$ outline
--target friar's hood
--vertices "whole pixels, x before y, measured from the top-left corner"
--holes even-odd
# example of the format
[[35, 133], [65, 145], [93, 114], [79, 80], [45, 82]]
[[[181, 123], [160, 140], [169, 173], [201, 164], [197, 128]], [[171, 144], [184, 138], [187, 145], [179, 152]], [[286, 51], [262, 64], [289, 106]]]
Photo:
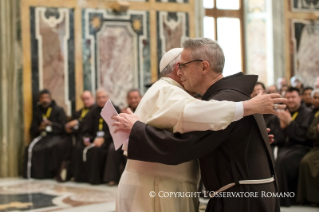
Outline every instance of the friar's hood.
[[203, 96], [202, 100], [206, 100], [215, 93], [221, 90], [229, 89], [230, 90], [235, 90], [249, 97], [253, 91], [255, 86], [257, 82], [258, 76], [256, 75], [245, 75], [244, 73], [240, 72], [233, 75], [226, 77], [223, 78], [212, 85], [206, 92]]

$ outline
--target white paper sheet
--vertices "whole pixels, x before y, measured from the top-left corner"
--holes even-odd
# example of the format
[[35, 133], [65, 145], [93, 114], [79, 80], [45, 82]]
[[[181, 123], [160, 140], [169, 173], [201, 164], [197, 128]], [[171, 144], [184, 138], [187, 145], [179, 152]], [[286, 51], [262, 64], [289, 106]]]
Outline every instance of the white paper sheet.
[[116, 150], [123, 144], [128, 142], [129, 136], [129, 134], [124, 132], [117, 132], [115, 135], [114, 132], [116, 127], [112, 126], [115, 121], [116, 123], [116, 120], [110, 118], [113, 116], [118, 115], [118, 114], [110, 100], [108, 100], [102, 110], [100, 114], [105, 121], [108, 125], [109, 129], [113, 139], [114, 145]]

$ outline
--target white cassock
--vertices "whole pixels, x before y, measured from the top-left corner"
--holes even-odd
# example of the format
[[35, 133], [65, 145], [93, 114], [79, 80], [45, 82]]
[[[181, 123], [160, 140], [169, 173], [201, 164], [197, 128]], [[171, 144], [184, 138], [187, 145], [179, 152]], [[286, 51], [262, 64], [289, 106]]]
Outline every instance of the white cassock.
[[[134, 160], [128, 160], [119, 184], [116, 201], [116, 212], [191, 212], [198, 211], [199, 203], [198, 197], [186, 197], [182, 198], [174, 197], [160, 198], [158, 194], [160, 191], [167, 192], [197, 192], [197, 189], [200, 177], [199, 170], [199, 164], [196, 160], [176, 165], [166, 165], [158, 163], [153, 163]], [[232, 122], [243, 117], [243, 108], [242, 103], [238, 103], [223, 101], [201, 101], [194, 98], [187, 93], [180, 84], [170, 78], [164, 77], [155, 83], [145, 94], [139, 104], [135, 112], [141, 121], [155, 127], [181, 133], [198, 130], [202, 131], [209, 130], [219, 130], [224, 129]], [[153, 198], [148, 194], [153, 190], [157, 195]], [[214, 116], [207, 116], [212, 113]], [[159, 194], [164, 195], [164, 192]]]

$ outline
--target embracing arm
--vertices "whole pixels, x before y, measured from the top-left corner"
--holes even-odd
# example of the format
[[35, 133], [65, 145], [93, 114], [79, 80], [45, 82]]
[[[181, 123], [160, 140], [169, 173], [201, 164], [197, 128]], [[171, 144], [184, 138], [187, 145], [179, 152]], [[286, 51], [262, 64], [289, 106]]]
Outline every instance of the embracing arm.
[[164, 130], [156, 128], [138, 121], [134, 124], [129, 138], [128, 153], [128, 158], [130, 159], [161, 163], [169, 165], [175, 165], [195, 159], [202, 157], [213, 151], [220, 144], [227, 139], [234, 125], [233, 124], [223, 131], [216, 131], [194, 132], [182, 134], [174, 133]]

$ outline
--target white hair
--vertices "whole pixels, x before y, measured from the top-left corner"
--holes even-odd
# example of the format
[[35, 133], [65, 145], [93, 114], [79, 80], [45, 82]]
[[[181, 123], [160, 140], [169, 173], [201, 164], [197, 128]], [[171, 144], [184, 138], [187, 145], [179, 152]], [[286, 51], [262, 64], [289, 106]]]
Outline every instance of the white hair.
[[207, 38], [187, 38], [183, 43], [182, 45], [184, 49], [190, 49], [191, 51], [191, 56], [193, 60], [199, 59], [207, 61], [209, 63], [212, 70], [217, 73], [222, 73], [224, 68], [225, 61], [225, 57], [222, 49], [219, 44], [215, 41], [211, 39]]

